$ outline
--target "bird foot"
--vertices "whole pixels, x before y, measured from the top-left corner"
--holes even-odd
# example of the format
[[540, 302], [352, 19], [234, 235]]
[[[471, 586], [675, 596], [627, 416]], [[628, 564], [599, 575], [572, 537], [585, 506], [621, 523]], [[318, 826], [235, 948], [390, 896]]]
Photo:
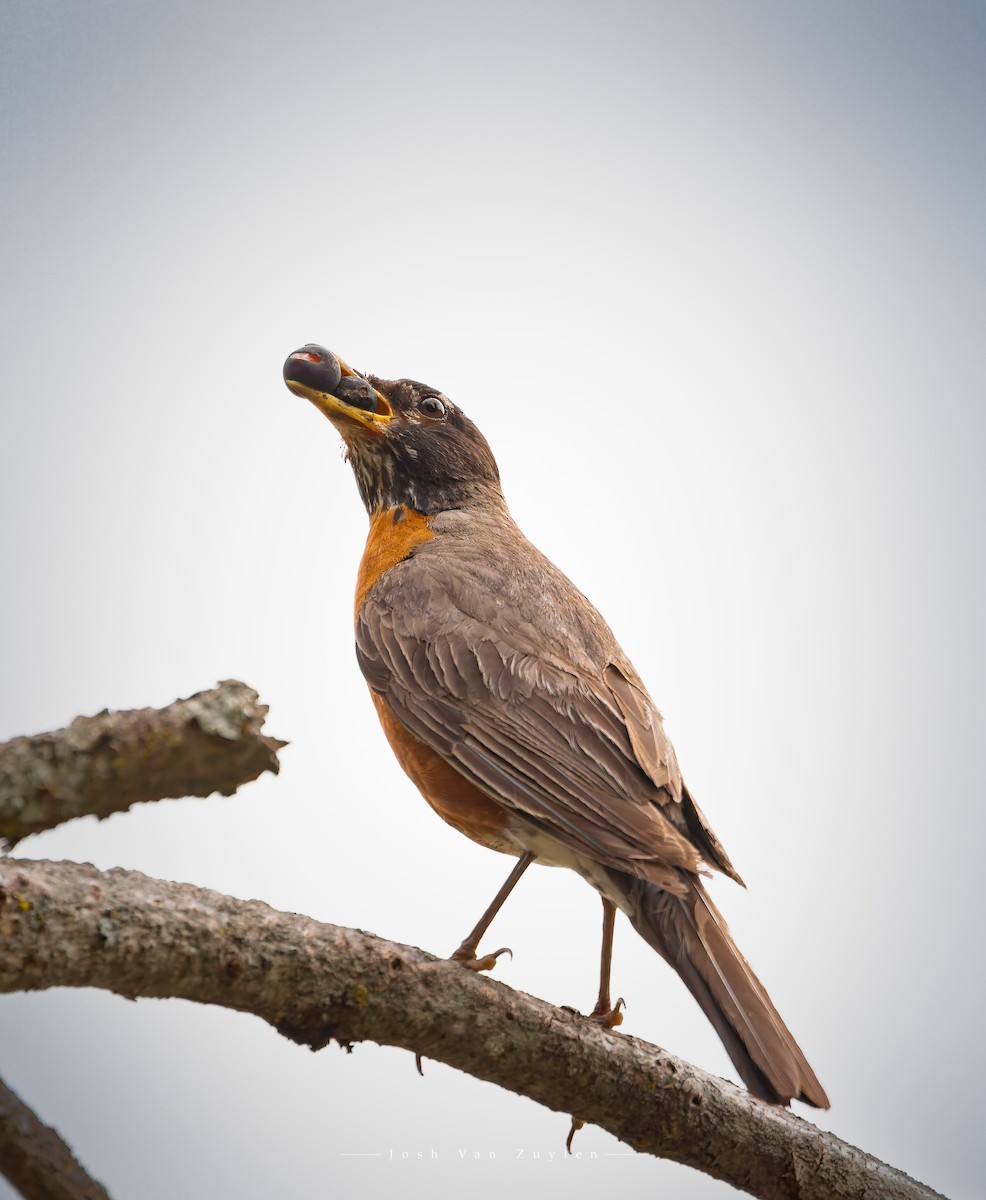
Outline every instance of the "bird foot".
[[498, 959], [501, 955], [506, 954], [512, 958], [512, 949], [505, 947], [501, 948], [494, 952], [477, 958], [475, 946], [470, 946], [464, 943], [451, 955], [451, 960], [459, 963], [469, 969], [478, 972], [492, 970], [495, 966]]
[[570, 1156], [572, 1152], [572, 1144], [575, 1134], [584, 1127], [585, 1121], [573, 1115], [571, 1119], [572, 1123], [566, 1142], [566, 1151]]
[[600, 999], [592, 1013], [588, 1018], [606, 1029], [612, 1029], [623, 1023], [623, 1011], [625, 1007], [625, 1000], [621, 997], [612, 1005], [608, 1004], [608, 999]]

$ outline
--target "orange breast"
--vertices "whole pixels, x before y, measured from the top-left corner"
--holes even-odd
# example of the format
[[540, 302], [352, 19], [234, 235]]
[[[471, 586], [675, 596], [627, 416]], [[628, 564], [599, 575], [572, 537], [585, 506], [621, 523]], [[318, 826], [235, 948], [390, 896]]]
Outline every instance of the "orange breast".
[[412, 734], [395, 718], [380, 695], [371, 693], [382, 726], [393, 751], [401, 766], [429, 804], [445, 821], [473, 840], [489, 848], [517, 854], [517, 846], [503, 835], [507, 824], [506, 810], [477, 788], [426, 744]]
[[403, 507], [376, 511], [371, 517], [370, 528], [358, 573], [355, 600], [355, 614], [357, 618], [368, 593], [380, 576], [405, 558], [416, 545], [431, 539], [434, 535], [430, 528], [431, 517]]
[[[432, 808], [447, 822], [472, 839], [490, 848], [516, 853], [516, 847], [503, 836], [507, 821], [506, 810], [472, 784], [425, 743], [409, 732], [393, 715], [382, 698], [371, 692], [380, 721], [391, 747], [401, 766]], [[393, 508], [374, 513], [357, 580], [355, 610], [357, 618], [368, 593], [380, 576], [405, 558], [415, 546], [433, 537], [429, 517], [406, 508]]]

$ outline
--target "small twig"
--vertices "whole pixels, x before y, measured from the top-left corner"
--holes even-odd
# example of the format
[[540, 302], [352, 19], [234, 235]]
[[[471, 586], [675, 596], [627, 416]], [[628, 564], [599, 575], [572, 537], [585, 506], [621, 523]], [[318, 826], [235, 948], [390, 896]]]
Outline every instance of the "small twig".
[[277, 751], [286, 744], [261, 732], [268, 709], [259, 703], [256, 691], [232, 679], [165, 708], [110, 712], [76, 719], [65, 729], [0, 743], [0, 842], [11, 848], [23, 838], [84, 814], [102, 818], [138, 803], [170, 797], [228, 795], [266, 770], [278, 773]]
[[0, 1172], [26, 1200], [110, 1200], [103, 1186], [90, 1177], [55, 1130], [45, 1125], [37, 1115], [0, 1079]]
[[63, 986], [103, 988], [130, 997], [177, 997], [254, 1013], [291, 1039], [318, 1049], [334, 1039], [345, 1045], [365, 1039], [400, 1047], [445, 1063], [608, 1130], [634, 1148], [691, 1165], [765, 1200], [834, 1200], [865, 1195], [868, 1200], [930, 1200], [936, 1193], [829, 1133], [651, 1045], [601, 1028], [599, 1024], [409, 947], [184, 884], [168, 883], [118, 869], [103, 873], [85, 864], [0, 860], [0, 993]]

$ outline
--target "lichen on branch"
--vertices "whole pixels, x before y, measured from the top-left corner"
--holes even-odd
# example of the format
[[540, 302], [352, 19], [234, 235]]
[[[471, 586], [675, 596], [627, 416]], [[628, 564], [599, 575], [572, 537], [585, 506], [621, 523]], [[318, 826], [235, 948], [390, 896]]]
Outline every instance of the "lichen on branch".
[[230, 795], [265, 771], [278, 772], [277, 751], [287, 744], [262, 733], [268, 706], [259, 703], [258, 693], [240, 681], [230, 680], [163, 708], [108, 712], [75, 719], [68, 728], [0, 743], [0, 844], [12, 849], [21, 839], [82, 815], [103, 818], [138, 803], [187, 796]]
[[289, 1038], [312, 1047], [372, 1040], [436, 1059], [560, 1111], [599, 1125], [637, 1150], [683, 1162], [765, 1200], [834, 1200], [865, 1195], [870, 1200], [931, 1200], [937, 1193], [786, 1110], [766, 1103], [652, 1045], [601, 1028], [598, 1024], [416, 949], [185, 884], [165, 882], [119, 869], [101, 873], [90, 865], [0, 859], [0, 992], [66, 987], [98, 987], [129, 997], [177, 997], [256, 1014]]

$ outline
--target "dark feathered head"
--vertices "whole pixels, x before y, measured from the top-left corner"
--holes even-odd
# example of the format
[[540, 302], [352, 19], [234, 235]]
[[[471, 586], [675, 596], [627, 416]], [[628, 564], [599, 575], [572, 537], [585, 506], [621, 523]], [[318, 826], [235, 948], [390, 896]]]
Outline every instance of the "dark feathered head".
[[369, 513], [404, 504], [427, 515], [501, 497], [498, 469], [487, 442], [475, 425], [439, 390], [409, 379], [391, 381], [359, 374], [325, 348], [310, 344], [291, 354], [284, 364], [284, 381], [292, 391], [308, 399], [329, 418], [342, 435], [363, 501]]

